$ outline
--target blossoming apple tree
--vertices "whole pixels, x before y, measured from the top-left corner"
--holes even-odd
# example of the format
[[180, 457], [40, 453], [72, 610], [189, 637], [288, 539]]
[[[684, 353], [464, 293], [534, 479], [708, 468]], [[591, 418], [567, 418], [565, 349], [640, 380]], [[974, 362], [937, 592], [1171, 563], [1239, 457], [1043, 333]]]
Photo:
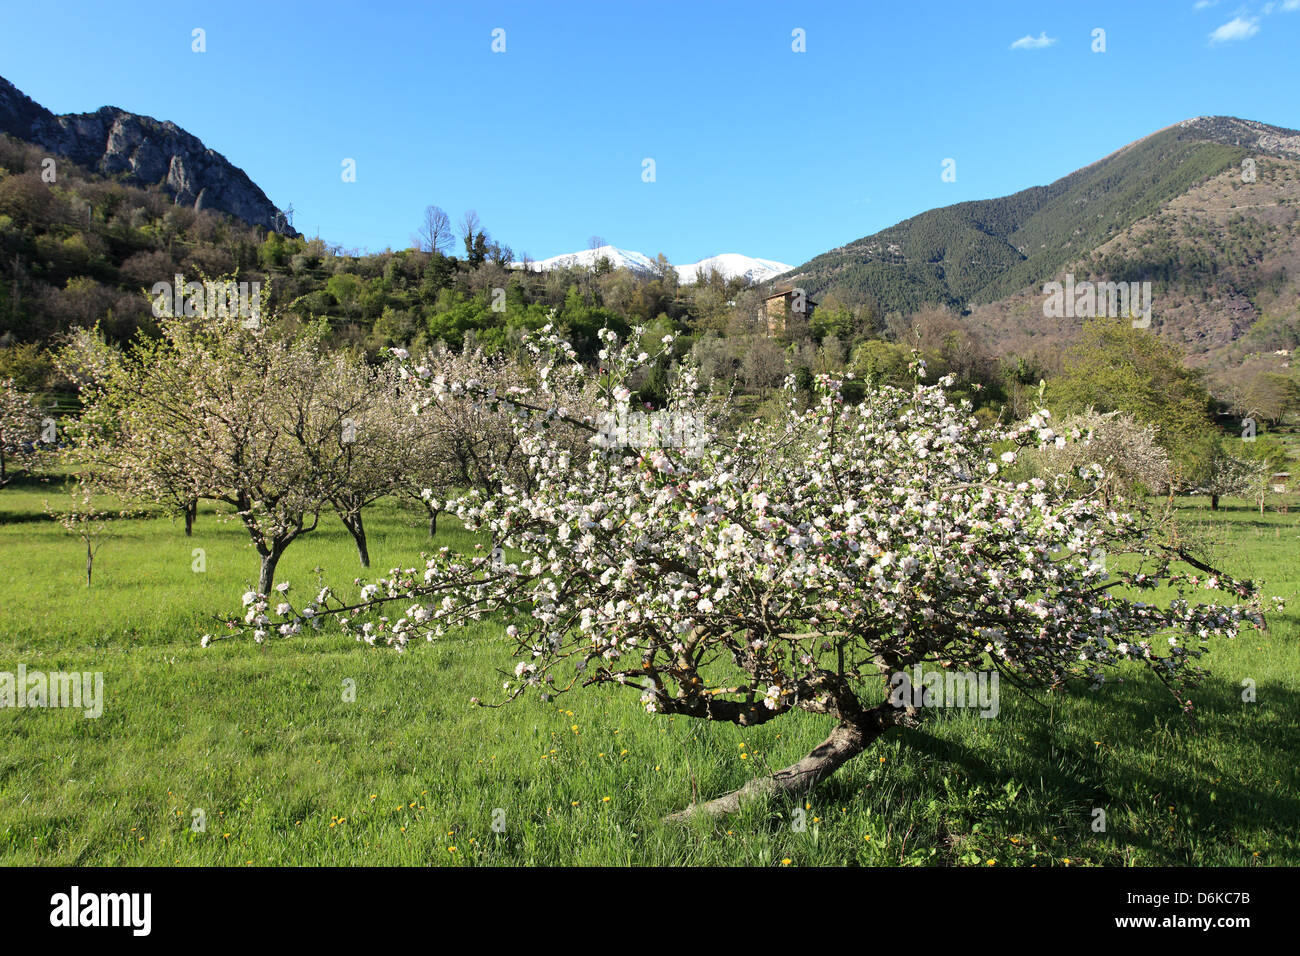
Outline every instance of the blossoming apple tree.
[[[893, 705], [888, 676], [916, 665], [973, 670], [994, 668], [1016, 686], [1060, 689], [1101, 683], [1121, 662], [1138, 662], [1168, 687], [1185, 708], [1208, 639], [1262, 621], [1253, 584], [1231, 579], [1163, 539], [1140, 510], [1107, 505], [1063, 481], [1014, 481], [1003, 474], [1022, 450], [1063, 442], [1045, 410], [1016, 425], [979, 428], [968, 404], [953, 404], [942, 382], [906, 388], [874, 386], [860, 405], [845, 403], [837, 379], [818, 377], [813, 403], [798, 400], [791, 381], [783, 415], [725, 430], [711, 413], [689, 368], [678, 369], [662, 421], [690, 424], [651, 432], [632, 445], [605, 424], [627, 412], [631, 380], [658, 357], [605, 329], [594, 415], [576, 416], [557, 396], [561, 383], [593, 382], [568, 345], [548, 329], [532, 344], [540, 382], [502, 392], [435, 375], [415, 375], [426, 402], [510, 408], [516, 436], [535, 470], [532, 485], [473, 490], [451, 504], [456, 515], [485, 539], [480, 553], [437, 552], [421, 566], [396, 568], [347, 601], [325, 590], [304, 606], [250, 591], [232, 632], [293, 634], [332, 615], [358, 640], [404, 649], [420, 639], [437, 640], [461, 623], [497, 613], [518, 654], [501, 702], [534, 692], [550, 698], [587, 685], [620, 685], [638, 695], [646, 711], [754, 726], [802, 710], [828, 717], [827, 739], [795, 764], [683, 813], [726, 813], [754, 794], [805, 790], [894, 728], [917, 724], [925, 707]], [[586, 461], [576, 463], [555, 430], [560, 424], [588, 434]], [[1192, 600], [1204, 587], [1228, 593], [1227, 604]], [[1149, 594], [1160, 586], [1176, 596], [1159, 604]], [[1086, 465], [1081, 477], [1102, 480], [1096, 466]], [[1111, 556], [1109, 573], [1095, 555]]]
[[1167, 488], [1172, 478], [1172, 468], [1168, 454], [1156, 441], [1155, 427], [1141, 422], [1129, 413], [1119, 410], [1100, 413], [1089, 407], [1084, 412], [1068, 417], [1057, 426], [1062, 433], [1074, 439], [1059, 447], [1052, 441], [1033, 456], [1045, 477], [1064, 475], [1072, 479], [1088, 466], [1100, 466], [1099, 473], [1083, 480], [1082, 489], [1101, 496], [1103, 502], [1108, 503], [1117, 496], [1131, 496], [1142, 489], [1152, 493]]
[[133, 497], [175, 503], [204, 498], [227, 505], [244, 526], [260, 559], [259, 591], [270, 591], [278, 562], [291, 543], [314, 528], [348, 476], [344, 421], [368, 401], [369, 391], [338, 375], [338, 357], [322, 352], [323, 330], [313, 327], [293, 335], [266, 321], [254, 327], [233, 317], [177, 315], [159, 317], [160, 338], [138, 338], [127, 351], [94, 348], [80, 361], [92, 371], [78, 381], [85, 409], [79, 436], [79, 456], [98, 482]]

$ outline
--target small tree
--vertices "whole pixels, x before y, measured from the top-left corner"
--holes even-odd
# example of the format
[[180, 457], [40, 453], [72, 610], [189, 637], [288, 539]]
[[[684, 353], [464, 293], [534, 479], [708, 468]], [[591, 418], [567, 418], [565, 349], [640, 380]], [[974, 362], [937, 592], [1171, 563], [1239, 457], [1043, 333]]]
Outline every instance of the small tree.
[[1290, 460], [1285, 445], [1270, 435], [1260, 435], [1256, 440], [1248, 442], [1242, 441], [1237, 456], [1259, 464], [1258, 479], [1250, 494], [1257, 502], [1259, 513], [1264, 514], [1267, 495], [1271, 489], [1273, 473], [1287, 470]]
[[79, 480], [70, 487], [66, 507], [60, 510], [54, 510], [47, 499], [44, 503], [45, 512], [59, 522], [66, 531], [80, 540], [85, 548], [85, 565], [86, 587], [91, 587], [94, 558], [107, 539], [112, 536], [113, 521], [133, 516], [133, 512], [122, 510], [102, 510], [95, 505], [91, 489], [83, 482]]
[[[703, 415], [692, 370], [678, 369], [665, 411], [703, 435], [631, 446], [590, 419], [571, 416], [553, 398], [557, 379], [586, 377], [571, 348], [547, 329], [535, 346], [542, 384], [491, 397], [472, 383], [420, 377], [435, 400], [511, 406], [516, 436], [538, 471], [530, 490], [504, 483], [493, 494], [474, 490], [455, 503], [456, 515], [487, 538], [490, 551], [463, 556], [444, 548], [419, 567], [400, 568], [363, 588], [358, 602], [283, 608], [281, 633], [297, 633], [307, 619], [333, 614], [357, 637], [402, 648], [419, 636], [436, 639], [458, 624], [498, 611], [519, 656], [504, 697], [536, 692], [550, 698], [581, 686], [612, 684], [632, 688], [648, 711], [754, 726], [799, 709], [831, 718], [831, 735], [799, 762], [685, 812], [727, 813], [758, 793], [802, 793], [896, 727], [916, 725], [926, 713], [926, 702], [891, 700], [892, 677], [918, 665], [960, 671], [994, 670], [1019, 686], [1060, 689], [1101, 683], [1124, 660], [1143, 664], [1192, 713], [1187, 693], [1211, 634], [1234, 635], [1246, 622], [1261, 622], [1252, 584], [1228, 579], [1164, 539], [1142, 512], [1110, 506], [1039, 479], [1019, 483], [1001, 476], [1019, 449], [1056, 441], [1046, 410], [1015, 426], [981, 430], [968, 404], [954, 405], [941, 384], [876, 388], [858, 406], [843, 402], [838, 380], [817, 377], [814, 403], [800, 403], [789, 380], [784, 412], [727, 436]], [[634, 340], [620, 347], [607, 329], [600, 398], [605, 414], [617, 414], [637, 371], [657, 361]], [[1144, 592], [1166, 585], [1182, 595], [1201, 587], [1227, 590], [1241, 604], [1198, 604], [1180, 597], [1164, 608], [1127, 597], [1116, 585]], [[577, 469], [550, 429], [558, 421], [590, 433], [589, 460]], [[248, 595], [247, 627], [264, 627], [271, 614], [266, 596]], [[1109, 579], [1092, 555], [1099, 549], [1134, 556]], [[377, 617], [370, 608], [401, 601], [402, 614]]]
[[1230, 455], [1219, 446], [1207, 465], [1204, 476], [1204, 488], [1211, 500], [1211, 510], [1218, 510], [1221, 497], [1230, 496], [1253, 498], [1260, 495], [1262, 508], [1262, 489], [1266, 488], [1269, 471], [1265, 461]]
[[183, 516], [186, 537], [192, 534], [201, 488], [191, 467], [184, 436], [175, 436], [173, 454], [158, 453], [169, 437], [162, 435], [153, 436], [155, 446], [150, 454], [136, 454], [131, 443], [135, 440], [125, 427], [130, 419], [120, 415], [112, 401], [91, 401], [113, 381], [122, 382], [123, 352], [106, 341], [98, 326], [77, 328], [68, 333], [55, 358], [56, 367], [76, 386], [85, 403], [80, 416], [69, 420], [68, 429], [80, 465], [94, 473], [97, 487], [127, 498], [138, 495], [164, 507], [169, 514]]

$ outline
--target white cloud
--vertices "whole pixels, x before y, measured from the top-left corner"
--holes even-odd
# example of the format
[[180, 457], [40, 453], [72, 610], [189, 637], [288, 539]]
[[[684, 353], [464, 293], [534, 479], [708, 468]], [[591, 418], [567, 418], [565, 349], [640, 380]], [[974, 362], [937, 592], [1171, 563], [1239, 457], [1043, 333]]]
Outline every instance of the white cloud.
[[1252, 37], [1259, 32], [1258, 17], [1247, 19], [1239, 16], [1217, 28], [1209, 36], [1210, 43], [1215, 43], [1244, 40]]
[[1193, 9], [1198, 10], [1208, 9], [1218, 4], [1219, 0], [1198, 0], [1194, 5]]
[[1011, 44], [1011, 49], [1038, 49], [1047, 47], [1056, 43], [1059, 38], [1049, 38], [1043, 30], [1037, 38], [1027, 35], [1017, 40]]
[[1300, 0], [1284, 0], [1281, 5], [1281, 10], [1284, 12], [1292, 12], [1300, 10]]

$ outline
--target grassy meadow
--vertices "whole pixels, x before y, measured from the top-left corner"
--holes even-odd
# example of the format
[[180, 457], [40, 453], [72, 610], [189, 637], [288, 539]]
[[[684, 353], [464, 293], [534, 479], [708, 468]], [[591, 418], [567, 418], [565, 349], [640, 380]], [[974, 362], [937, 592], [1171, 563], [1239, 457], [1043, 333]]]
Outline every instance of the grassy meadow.
[[[42, 513], [42, 501], [59, 499], [59, 488], [30, 482], [0, 489], [0, 670], [103, 671], [106, 703], [99, 720], [58, 709], [0, 709], [0, 862], [12, 865], [797, 865], [1300, 865], [1300, 617], [1300, 507], [1260, 515], [1243, 501], [1212, 514], [1202, 498], [1180, 502], [1234, 574], [1261, 578], [1290, 604], [1265, 633], [1216, 643], [1207, 662], [1213, 676], [1194, 696], [1200, 722], [1193, 731], [1163, 687], [1133, 669], [1128, 680], [1086, 697], [1030, 700], [1004, 684], [998, 718], [950, 710], [917, 731], [896, 732], [846, 766], [803, 801], [753, 805], [723, 823], [662, 824], [663, 815], [800, 758], [830, 731], [828, 719], [800, 713], [751, 729], [645, 714], [632, 691], [581, 690], [545, 704], [533, 696], [501, 708], [473, 707], [469, 697], [493, 700], [512, 661], [501, 627], [488, 622], [402, 655], [360, 644], [329, 628], [294, 638], [198, 645], [218, 614], [235, 610], [258, 565], [241, 526], [202, 509], [191, 539], [178, 519], [121, 520], [98, 554], [93, 587], [85, 588], [83, 546]], [[324, 517], [318, 530], [289, 548], [277, 575], [302, 593], [317, 588], [317, 565], [341, 588], [361, 574], [351, 539], [336, 518]], [[375, 571], [411, 562], [431, 544], [420, 516], [384, 501], [366, 516]], [[445, 518], [435, 544], [469, 548], [473, 541]], [[1255, 681], [1257, 701], [1241, 700], [1245, 678]], [[1094, 808], [1105, 810], [1106, 832], [1094, 832]], [[207, 570], [193, 571], [194, 548], [203, 548]], [[203, 832], [192, 829], [195, 809], [207, 816]], [[355, 701], [344, 700], [345, 681], [355, 681]]]

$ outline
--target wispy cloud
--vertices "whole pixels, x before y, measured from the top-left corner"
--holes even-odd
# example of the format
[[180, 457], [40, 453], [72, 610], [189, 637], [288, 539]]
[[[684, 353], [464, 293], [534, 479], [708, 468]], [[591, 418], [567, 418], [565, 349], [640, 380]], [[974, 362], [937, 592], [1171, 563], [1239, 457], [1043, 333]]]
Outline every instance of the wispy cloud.
[[1194, 10], [1201, 10], [1210, 8], [1217, 5], [1221, 0], [1197, 0], [1193, 7]]
[[1010, 49], [1041, 49], [1052, 45], [1056, 43], [1059, 38], [1049, 38], [1044, 31], [1036, 38], [1031, 35], [1027, 35], [1015, 41], [1011, 45]]
[[1217, 43], [1246, 40], [1259, 33], [1259, 17], [1254, 17], [1247, 19], [1239, 16], [1220, 26], [1209, 35], [1210, 43]]
[[1284, 12], [1292, 12], [1300, 10], [1300, 0], [1284, 0], [1281, 5], [1281, 10]]

